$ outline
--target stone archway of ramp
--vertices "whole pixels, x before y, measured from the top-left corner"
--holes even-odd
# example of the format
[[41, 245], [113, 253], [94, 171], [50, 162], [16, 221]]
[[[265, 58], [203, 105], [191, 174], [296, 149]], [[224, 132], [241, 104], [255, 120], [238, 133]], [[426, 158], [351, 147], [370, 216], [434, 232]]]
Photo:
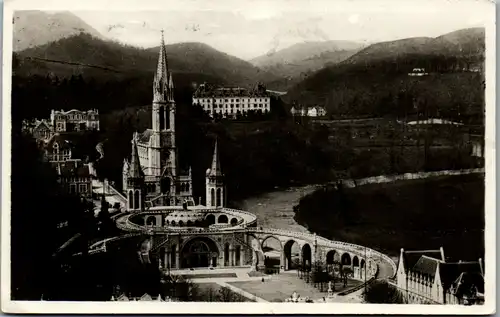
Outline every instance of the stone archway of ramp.
[[225, 282], [218, 282], [216, 283], [222, 287], [225, 287], [236, 293], [256, 302], [267, 303], [269, 302], [265, 300], [241, 289]]

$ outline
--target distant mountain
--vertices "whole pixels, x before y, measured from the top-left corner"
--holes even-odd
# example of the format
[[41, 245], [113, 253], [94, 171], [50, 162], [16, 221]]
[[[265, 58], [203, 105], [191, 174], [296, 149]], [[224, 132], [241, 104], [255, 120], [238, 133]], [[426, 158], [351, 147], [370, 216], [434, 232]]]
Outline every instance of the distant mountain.
[[280, 78], [276, 81], [272, 82], [268, 80], [269, 84], [281, 89], [285, 89], [302, 80], [312, 73], [326, 66], [338, 63], [350, 57], [362, 48], [362, 44], [346, 41], [325, 41], [323, 42], [309, 42], [299, 43], [287, 48], [255, 58], [250, 61], [253, 65], [260, 67], [263, 70], [271, 73]]
[[460, 57], [469, 56], [479, 56], [483, 54], [485, 50], [485, 32], [484, 28], [471, 28], [455, 31], [435, 38], [423, 37], [411, 38], [393, 41], [377, 43], [369, 46], [355, 54], [346, 60], [345, 63], [367, 63], [379, 60], [394, 60], [404, 55], [411, 54], [436, 55], [447, 55]]
[[318, 41], [316, 42], [305, 42], [296, 44], [284, 49], [274, 52], [269, 52], [269, 53], [255, 58], [249, 61], [255, 66], [264, 68], [282, 64], [288, 64], [311, 59], [324, 53], [327, 53], [343, 51], [355, 51], [361, 49], [363, 44], [347, 41]]
[[[427, 111], [449, 117], [459, 113], [480, 118], [484, 110], [484, 77], [482, 73], [484, 66], [484, 52], [485, 48], [484, 29], [476, 28], [456, 31], [436, 38], [413, 38], [374, 44], [360, 51], [342, 62], [319, 70], [288, 90], [287, 101], [305, 104], [318, 104], [326, 106], [330, 114], [343, 115], [401, 115], [401, 111], [415, 111], [414, 102], [426, 103]], [[429, 75], [421, 77], [407, 76], [415, 68], [425, 68]]]
[[[60, 77], [82, 74], [86, 78], [92, 78], [98, 81], [110, 79], [135, 77], [145, 75], [151, 79], [156, 68], [159, 48], [143, 49], [97, 38], [90, 35], [81, 33], [81, 34], [61, 39], [57, 41], [18, 52], [19, 63], [14, 70], [20, 76], [31, 74], [45, 75], [50, 73]], [[166, 45], [170, 70], [177, 74], [192, 74], [188, 76], [195, 82], [199, 83], [213, 78], [220, 83], [231, 85], [251, 85], [266, 78], [274, 78], [271, 74], [264, 72], [247, 62], [216, 50], [206, 44], [196, 43], [182, 43], [178, 44]]]
[[13, 19], [14, 24], [13, 29], [13, 50], [18, 51], [23, 50], [28, 48], [45, 44], [80, 33], [87, 33], [95, 37], [102, 38], [103, 36], [97, 31], [78, 17], [72, 13], [67, 11], [54, 12], [34, 11], [15, 11]]

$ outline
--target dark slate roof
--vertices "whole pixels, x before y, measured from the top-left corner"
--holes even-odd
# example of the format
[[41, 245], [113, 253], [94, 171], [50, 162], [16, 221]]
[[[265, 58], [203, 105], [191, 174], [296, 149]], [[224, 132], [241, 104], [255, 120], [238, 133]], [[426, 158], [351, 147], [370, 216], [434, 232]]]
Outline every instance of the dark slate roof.
[[409, 270], [413, 268], [417, 263], [420, 259], [424, 255], [430, 258], [432, 258], [445, 261], [442, 258], [441, 251], [439, 250], [418, 250], [412, 251], [414, 250], [410, 251], [404, 251], [403, 256], [403, 258], [405, 266], [405, 270]]
[[[482, 277], [482, 273], [481, 264], [477, 261], [473, 262], [464, 262], [444, 263], [440, 263], [439, 268], [441, 279], [442, 284], [444, 289], [448, 288], [464, 273], [471, 276], [469, 277], [472, 279], [478, 280], [477, 274]], [[484, 292], [484, 279], [481, 287]], [[476, 277], [473, 276], [476, 275]]]
[[420, 258], [413, 267], [412, 271], [422, 274], [434, 277], [438, 266], [440, 261], [438, 259], [429, 257], [424, 255], [420, 257]]
[[470, 273], [466, 272], [460, 274], [459, 278], [452, 284], [456, 289], [458, 295], [460, 295], [467, 292], [472, 286], [476, 287], [478, 292], [484, 294], [484, 278], [481, 274], [477, 273]]
[[132, 143], [132, 153], [129, 168], [129, 177], [134, 178], [140, 178], [144, 176], [144, 174], [140, 165], [136, 141], [135, 138]]
[[211, 167], [209, 175], [212, 176], [223, 176], [220, 165], [220, 162], [218, 152], [218, 143], [216, 139], [215, 143], [214, 150]]
[[50, 129], [50, 127], [49, 123], [48, 123], [44, 120], [40, 120], [36, 125], [34, 128], [34, 132], [35, 130], [44, 129]]
[[227, 97], [231, 98], [232, 97], [269, 97], [269, 93], [263, 89], [259, 90], [257, 89], [253, 89], [249, 90], [249, 89], [238, 87], [231, 87], [217, 88], [213, 87], [206, 85], [208, 86], [200, 86], [195, 92], [193, 97], [198, 98], [204, 98], [204, 97], [208, 98]]

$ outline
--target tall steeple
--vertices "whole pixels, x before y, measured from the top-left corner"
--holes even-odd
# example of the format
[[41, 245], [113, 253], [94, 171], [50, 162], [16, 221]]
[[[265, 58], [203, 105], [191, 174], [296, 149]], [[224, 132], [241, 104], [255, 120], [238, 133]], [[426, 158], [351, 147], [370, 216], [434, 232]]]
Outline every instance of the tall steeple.
[[153, 88], [154, 86], [154, 102], [160, 102], [165, 101], [169, 98], [167, 93], [169, 84], [169, 76], [167, 55], [165, 45], [163, 31], [162, 29], [161, 42], [156, 73], [155, 72]]

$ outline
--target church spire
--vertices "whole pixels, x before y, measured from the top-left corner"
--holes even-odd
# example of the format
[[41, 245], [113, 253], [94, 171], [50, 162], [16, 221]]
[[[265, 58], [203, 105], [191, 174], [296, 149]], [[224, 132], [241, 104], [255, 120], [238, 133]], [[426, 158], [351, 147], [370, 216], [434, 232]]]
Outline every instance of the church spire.
[[211, 167], [210, 176], [223, 176], [220, 166], [220, 163], [218, 153], [218, 142], [217, 138], [216, 138], [214, 150]]
[[132, 142], [132, 152], [131, 159], [129, 167], [129, 177], [132, 178], [140, 178], [143, 176], [143, 172], [140, 166], [140, 164], [137, 146], [136, 140], [137, 142], [137, 138], [135, 135]]
[[[165, 95], [168, 88], [169, 83], [169, 79], [168, 62], [165, 44], [164, 39], [163, 31], [162, 29], [161, 42], [156, 73], [155, 72], [154, 80], [155, 100], [159, 101], [163, 101], [166, 96]], [[156, 100], [160, 98], [163, 100]]]

